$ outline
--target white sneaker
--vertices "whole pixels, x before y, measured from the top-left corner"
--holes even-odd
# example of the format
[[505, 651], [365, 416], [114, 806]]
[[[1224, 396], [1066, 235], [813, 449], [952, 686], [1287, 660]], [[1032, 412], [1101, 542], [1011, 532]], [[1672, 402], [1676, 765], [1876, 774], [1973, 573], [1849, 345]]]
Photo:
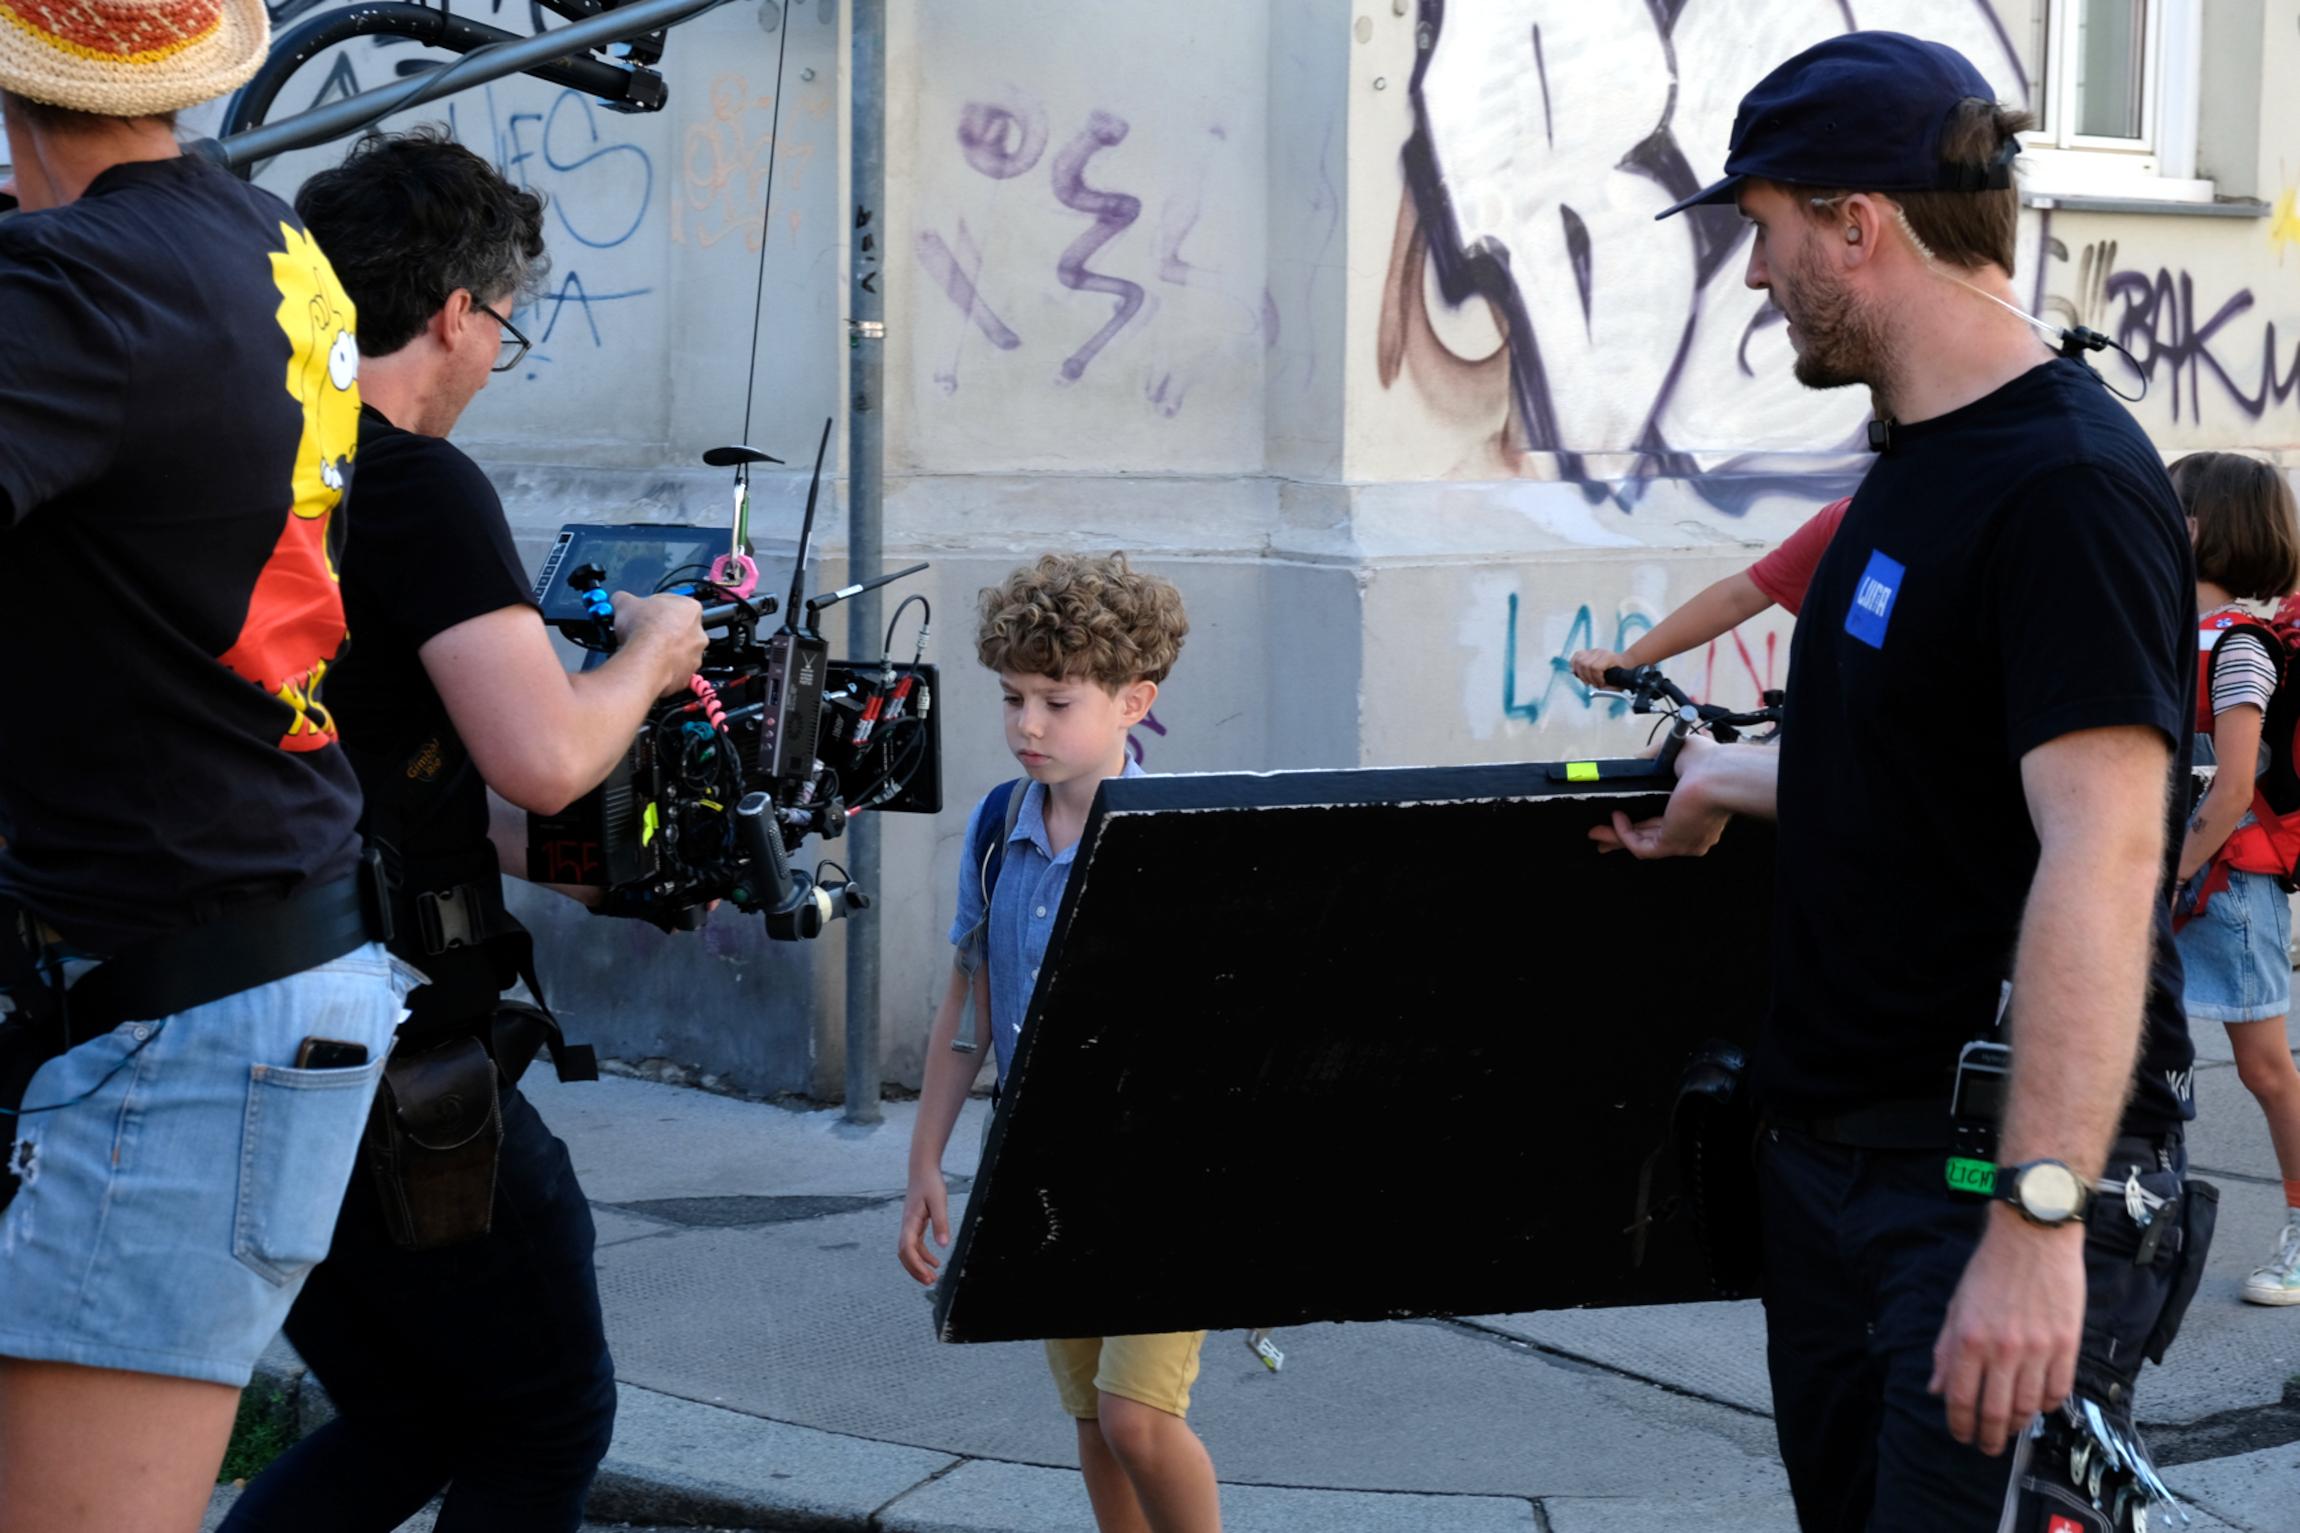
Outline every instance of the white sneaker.
[[2283, 1227], [2275, 1253], [2269, 1262], [2252, 1272], [2244, 1283], [2241, 1296], [2248, 1302], [2264, 1305], [2300, 1305], [2300, 1212], [2296, 1212]]

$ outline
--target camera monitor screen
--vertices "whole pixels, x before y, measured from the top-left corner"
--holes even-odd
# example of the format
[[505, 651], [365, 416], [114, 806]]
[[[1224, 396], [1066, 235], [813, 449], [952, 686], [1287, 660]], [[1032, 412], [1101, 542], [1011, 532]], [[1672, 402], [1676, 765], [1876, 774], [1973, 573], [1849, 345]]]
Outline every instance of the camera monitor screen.
[[[587, 563], [605, 571], [604, 590], [649, 595], [665, 584], [706, 577], [713, 561], [730, 550], [727, 530], [659, 524], [577, 524], [561, 529], [537, 577], [534, 594], [546, 623], [556, 625], [589, 622], [581, 597], [568, 583], [568, 576]], [[763, 579], [762, 588], [778, 590]]]

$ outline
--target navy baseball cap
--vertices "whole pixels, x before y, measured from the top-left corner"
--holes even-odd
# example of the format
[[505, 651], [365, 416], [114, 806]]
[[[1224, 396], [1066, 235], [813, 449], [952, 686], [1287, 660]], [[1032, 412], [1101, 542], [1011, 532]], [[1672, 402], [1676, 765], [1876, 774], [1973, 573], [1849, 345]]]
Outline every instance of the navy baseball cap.
[[2010, 140], [1989, 164], [1946, 163], [1940, 156], [1940, 139], [1957, 105], [1970, 97], [1995, 102], [1996, 93], [1968, 59], [1944, 44], [1886, 31], [1857, 31], [1831, 38], [1778, 66], [1743, 97], [1732, 129], [1725, 177], [1655, 216], [1662, 219], [1699, 204], [1732, 203], [1742, 182], [1752, 176], [1788, 184], [1883, 192], [1945, 190], [1977, 191], [2008, 186], [2018, 140]]

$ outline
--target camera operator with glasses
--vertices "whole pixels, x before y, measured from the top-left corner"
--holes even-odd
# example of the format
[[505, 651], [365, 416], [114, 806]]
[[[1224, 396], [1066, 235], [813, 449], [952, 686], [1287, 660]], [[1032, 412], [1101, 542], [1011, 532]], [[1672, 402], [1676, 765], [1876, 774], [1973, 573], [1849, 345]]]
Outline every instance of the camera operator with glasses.
[[537, 1533], [575, 1528], [614, 1419], [615, 1385], [597, 1295], [591, 1214], [565, 1151], [515, 1086], [522, 1069], [547, 1040], [562, 1078], [584, 1077], [588, 1051], [568, 1049], [545, 1013], [499, 1000], [531, 967], [528, 935], [504, 910], [488, 790], [520, 809], [553, 813], [601, 782], [628, 747], [652, 702], [685, 686], [706, 647], [699, 605], [681, 596], [614, 597], [618, 650], [596, 670], [567, 673], [534, 604], [499, 500], [477, 465], [444, 439], [489, 377], [515, 367], [529, 346], [508, 318], [543, 273], [542, 202], [435, 129], [367, 138], [301, 188], [296, 205], [359, 308], [365, 389], [356, 526], [343, 560], [344, 597], [356, 641], [331, 683], [331, 699], [367, 798], [367, 832], [397, 866], [395, 949], [424, 972], [331, 1251], [289, 1316], [285, 1330], [341, 1413], [258, 1476], [224, 1523], [229, 1533], [397, 1527], [445, 1487], [439, 1533]]

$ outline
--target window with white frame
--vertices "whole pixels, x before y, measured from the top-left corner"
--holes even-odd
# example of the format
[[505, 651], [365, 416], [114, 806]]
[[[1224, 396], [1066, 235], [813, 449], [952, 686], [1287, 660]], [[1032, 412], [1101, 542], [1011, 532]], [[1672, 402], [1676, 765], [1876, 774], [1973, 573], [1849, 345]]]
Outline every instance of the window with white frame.
[[2202, 0], [2037, 0], [2031, 108], [2039, 124], [2025, 139], [2026, 189], [2031, 198], [2091, 196], [2210, 202], [2214, 185], [2196, 178]]

